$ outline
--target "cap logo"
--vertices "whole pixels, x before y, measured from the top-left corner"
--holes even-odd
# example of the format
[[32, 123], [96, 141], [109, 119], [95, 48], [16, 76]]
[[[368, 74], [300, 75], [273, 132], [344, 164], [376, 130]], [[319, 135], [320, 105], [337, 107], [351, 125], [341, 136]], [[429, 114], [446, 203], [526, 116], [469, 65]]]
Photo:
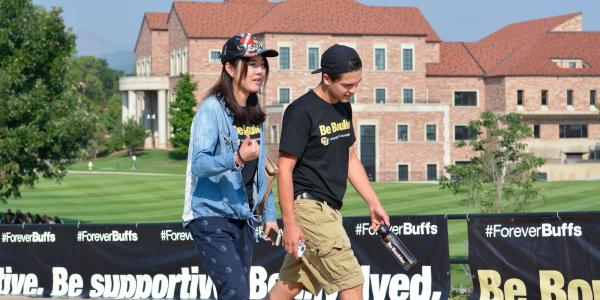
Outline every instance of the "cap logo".
[[244, 52], [245, 56], [252, 56], [251, 53], [253, 53], [257, 51], [263, 47], [259, 43], [255, 41], [253, 36], [251, 34], [247, 33], [242, 33], [240, 36], [240, 52]]

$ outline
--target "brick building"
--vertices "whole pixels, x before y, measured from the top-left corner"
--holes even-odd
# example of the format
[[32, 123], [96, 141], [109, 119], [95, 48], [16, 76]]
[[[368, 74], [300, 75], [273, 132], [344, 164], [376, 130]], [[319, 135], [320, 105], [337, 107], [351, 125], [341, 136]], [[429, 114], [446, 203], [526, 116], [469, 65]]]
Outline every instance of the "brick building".
[[225, 40], [234, 34], [246, 31], [256, 34], [267, 47], [278, 50], [281, 56], [270, 60], [270, 74], [262, 99], [268, 113], [265, 135], [274, 156], [277, 150], [282, 114], [287, 104], [318, 84], [321, 76], [309, 73], [318, 67], [320, 54], [333, 43], [353, 46], [363, 58], [363, 80], [352, 100], [359, 155], [371, 179], [387, 181], [420, 181], [437, 180], [448, 164], [469, 160], [473, 154], [470, 150], [454, 148], [455, 141], [469, 138], [467, 123], [484, 111], [521, 112], [534, 129], [535, 137], [529, 141], [530, 150], [553, 162], [599, 158], [600, 154], [594, 147], [600, 139], [600, 125], [595, 104], [600, 81], [600, 32], [583, 32], [581, 26], [581, 14], [577, 13], [511, 24], [475, 43], [443, 42], [417, 8], [369, 6], [350, 0], [288, 0], [276, 3], [265, 0], [227, 0], [221, 3], [191, 2], [174, 2], [169, 13], [145, 13], [135, 47], [137, 76], [121, 78], [120, 87], [123, 94], [123, 119], [133, 117], [142, 122], [153, 133], [146, 146], [168, 148], [168, 105], [180, 73], [189, 72], [198, 83], [197, 99], [201, 100], [222, 70], [218, 54]]

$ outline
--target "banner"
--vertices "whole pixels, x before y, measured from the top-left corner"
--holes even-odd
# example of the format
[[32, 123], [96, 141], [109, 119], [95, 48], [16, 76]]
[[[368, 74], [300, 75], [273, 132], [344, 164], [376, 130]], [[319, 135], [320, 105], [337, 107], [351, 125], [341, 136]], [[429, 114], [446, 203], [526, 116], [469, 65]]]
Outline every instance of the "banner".
[[468, 224], [469, 246], [469, 259], [474, 288], [473, 299], [534, 299], [551, 300], [600, 299], [600, 215], [554, 215], [544, 216], [471, 217]]
[[[210, 299], [216, 298], [216, 291], [212, 282], [201, 267], [200, 258], [195, 248], [191, 234], [178, 223], [119, 225], [10, 225], [0, 226], [0, 295], [15, 295], [135, 299], [148, 298]], [[365, 299], [446, 299], [450, 288], [447, 229], [446, 220], [440, 216], [420, 216], [416, 217], [392, 217], [392, 228], [415, 254], [420, 263], [408, 272], [404, 272], [380, 241], [378, 235], [368, 231], [370, 218], [344, 218], [344, 224], [356, 255], [362, 267], [365, 281], [363, 288]], [[263, 299], [278, 277], [278, 272], [285, 253], [282, 248], [272, 246], [267, 242], [259, 242], [255, 248], [251, 277], [251, 299]], [[336, 295], [326, 296], [322, 293], [313, 297], [307, 293], [300, 299], [336, 299]]]

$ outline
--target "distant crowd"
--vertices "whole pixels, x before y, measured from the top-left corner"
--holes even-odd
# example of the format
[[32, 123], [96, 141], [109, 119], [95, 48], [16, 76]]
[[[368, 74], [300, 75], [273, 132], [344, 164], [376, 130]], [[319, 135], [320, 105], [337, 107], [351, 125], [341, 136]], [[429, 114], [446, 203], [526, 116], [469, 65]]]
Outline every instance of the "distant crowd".
[[24, 213], [17, 209], [15, 213], [9, 208], [6, 213], [0, 213], [0, 224], [64, 224], [63, 220], [57, 216], [51, 217], [45, 214], [41, 217], [39, 213], [34, 215], [30, 212]]

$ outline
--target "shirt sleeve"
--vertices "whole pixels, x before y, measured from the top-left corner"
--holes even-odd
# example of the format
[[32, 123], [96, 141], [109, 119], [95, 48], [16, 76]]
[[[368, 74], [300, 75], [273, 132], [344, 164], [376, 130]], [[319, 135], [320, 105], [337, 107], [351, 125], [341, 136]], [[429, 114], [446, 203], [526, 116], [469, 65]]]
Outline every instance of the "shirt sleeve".
[[283, 118], [280, 145], [279, 151], [288, 153], [298, 158], [302, 157], [306, 146], [309, 140], [312, 124], [307, 112], [304, 110], [292, 105], [285, 110]]

